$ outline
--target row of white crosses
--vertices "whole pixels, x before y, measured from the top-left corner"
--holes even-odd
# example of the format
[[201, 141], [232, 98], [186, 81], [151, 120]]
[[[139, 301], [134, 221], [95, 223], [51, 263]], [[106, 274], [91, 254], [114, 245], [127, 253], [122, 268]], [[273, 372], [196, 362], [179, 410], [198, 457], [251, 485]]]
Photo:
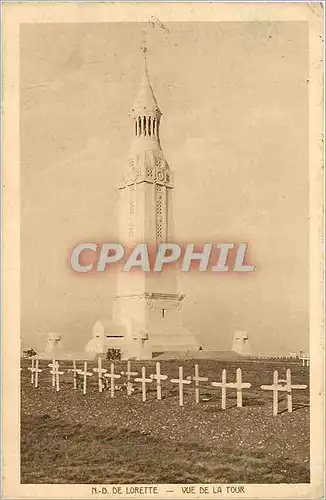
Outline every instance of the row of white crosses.
[[[252, 384], [248, 383], [242, 383], [242, 371], [240, 367], [236, 371], [236, 382], [227, 382], [226, 375], [226, 371], [227, 370], [223, 369], [222, 374], [222, 382], [211, 382], [212, 387], [220, 387], [222, 391], [221, 400], [221, 407], [224, 411], [226, 408], [226, 392], [227, 388], [232, 389], [236, 389], [237, 393], [237, 407], [242, 407], [242, 390], [245, 388], [250, 388]], [[200, 403], [200, 390], [199, 383], [208, 381], [208, 377], [200, 377], [199, 372], [199, 367], [197, 363], [195, 366], [195, 376], [188, 376], [184, 381], [183, 376], [183, 367], [179, 367], [179, 379], [172, 379], [171, 382], [179, 384], [179, 405], [183, 407], [183, 384], [191, 384], [191, 380], [195, 382], [195, 399], [196, 403]]]
[[286, 373], [286, 379], [278, 379], [278, 371], [273, 372], [273, 385], [262, 385], [261, 389], [265, 390], [269, 390], [273, 391], [273, 414], [274, 416], [278, 414], [278, 409], [279, 397], [278, 395], [279, 391], [283, 392], [287, 392], [287, 406], [288, 412], [292, 412], [293, 408], [292, 403], [292, 389], [306, 389], [308, 385], [292, 385], [291, 380], [291, 370], [287, 368]]
[[[119, 374], [115, 373], [114, 369], [115, 369], [114, 363], [111, 363], [109, 373], [107, 369], [102, 368], [102, 358], [98, 356], [98, 364], [97, 368], [93, 368], [93, 370], [98, 376], [98, 386], [99, 392], [102, 392], [104, 387], [103, 378], [107, 378], [110, 379], [110, 394], [113, 399], [115, 392], [115, 381], [123, 375], [127, 376], [126, 390], [129, 397], [133, 391], [133, 383], [130, 377], [138, 375], [138, 372], [131, 371], [131, 362], [127, 361], [127, 370], [123, 371]], [[154, 377], [157, 381], [157, 399], [161, 399], [161, 380], [165, 380], [168, 376], [160, 376], [160, 365], [158, 362], [156, 375], [151, 375], [150, 379], [146, 378], [146, 367], [142, 367], [142, 378], [134, 378], [134, 382], [141, 382], [142, 386], [142, 397], [143, 401], [146, 401], [146, 384], [153, 382]], [[87, 362], [84, 362], [84, 370], [80, 370], [76, 368], [76, 364], [75, 361], [73, 366], [74, 378], [74, 388], [77, 389], [77, 383], [76, 379], [78, 374], [83, 376], [83, 393], [86, 394], [87, 381], [87, 377], [93, 375], [92, 373], [87, 371]]]
[[[102, 367], [102, 358], [98, 357], [98, 367], [93, 368], [93, 372], [97, 373], [98, 381], [98, 389], [101, 393], [104, 387], [103, 378], [110, 379], [110, 394], [113, 399], [116, 390], [115, 381], [123, 375], [127, 377], [126, 389], [128, 397], [133, 393], [133, 382], [140, 383], [141, 383], [142, 400], [146, 402], [147, 385], [156, 380], [156, 391], [158, 400], [162, 400], [162, 381], [166, 380], [169, 376], [161, 374], [161, 367], [159, 362], [156, 363], [156, 373], [151, 375], [147, 379], [145, 366], [142, 367], [141, 377], [134, 378], [132, 383], [131, 377], [135, 377], [138, 373], [131, 370], [131, 362], [127, 361], [127, 370], [123, 371], [119, 374], [115, 373], [115, 367], [113, 362], [110, 366], [110, 372]], [[262, 390], [273, 390], [273, 415], [277, 415], [278, 411], [278, 392], [287, 391], [287, 402], [288, 412], [292, 412], [292, 389], [306, 389], [308, 385], [292, 385], [291, 380], [291, 369], [286, 369], [286, 379], [279, 379], [277, 370], [273, 374], [273, 385], [261, 385]], [[226, 409], [226, 394], [227, 389], [235, 389], [237, 396], [237, 408], [242, 407], [242, 390], [251, 388], [251, 384], [246, 382], [242, 382], [242, 371], [240, 367], [236, 371], [236, 382], [227, 382], [226, 370], [222, 369], [222, 377], [221, 382], [211, 382], [211, 386], [221, 388], [221, 405], [222, 411]], [[170, 382], [174, 384], [178, 384], [179, 400], [179, 405], [184, 406], [184, 385], [188, 385], [195, 381], [195, 402], [200, 403], [200, 382], [207, 382], [209, 378], [200, 376], [198, 364], [195, 364], [194, 376], [188, 376], [184, 380], [183, 367], [181, 366], [178, 371], [179, 375], [178, 379], [171, 379]], [[77, 369], [76, 365], [76, 361], [73, 361], [73, 368], [67, 371], [73, 372], [74, 389], [77, 389], [77, 377], [81, 375], [83, 382], [83, 394], [87, 393], [87, 378], [94, 375], [92, 372], [87, 371], [87, 363], [85, 360], [83, 369]], [[52, 376], [52, 385], [58, 392], [60, 388], [59, 378], [64, 372], [59, 370], [59, 364], [55, 359], [48, 365], [51, 369], [50, 373]], [[32, 359], [32, 366], [28, 368], [31, 372], [31, 383], [38, 387], [38, 374], [43, 371], [39, 367], [39, 360]]]
[[[131, 362], [127, 361], [127, 371], [122, 371], [121, 374], [127, 377], [127, 382], [126, 387], [128, 396], [132, 395], [133, 387], [133, 383], [141, 383], [142, 400], [146, 402], [147, 385], [152, 383], [155, 379], [156, 383], [157, 400], [162, 400], [162, 388], [161, 381], [168, 379], [167, 375], [161, 374], [161, 367], [159, 362], [156, 363], [156, 373], [146, 377], [146, 366], [142, 367], [141, 377], [136, 377], [132, 382], [131, 377], [134, 377], [139, 373], [131, 370]], [[226, 409], [226, 389], [236, 389], [237, 393], [237, 406], [242, 408], [242, 389], [251, 387], [251, 383], [242, 383], [242, 372], [239, 367], [236, 371], [236, 383], [231, 382], [227, 383], [226, 378], [226, 370], [222, 370], [222, 382], [211, 382], [212, 387], [221, 387], [222, 391], [222, 409]], [[199, 374], [199, 367], [196, 363], [194, 376], [189, 376], [184, 380], [183, 367], [179, 367], [179, 377], [176, 379], [170, 379], [171, 383], [178, 384], [179, 400], [179, 405], [184, 406], [184, 385], [188, 385], [195, 381], [195, 399], [196, 403], [200, 403], [200, 390], [199, 383], [208, 381], [208, 377], [201, 377]], [[98, 367], [92, 370], [98, 374], [99, 393], [103, 391], [102, 375], [111, 379], [111, 397], [114, 397], [115, 387], [115, 379], [121, 376], [114, 373], [114, 363], [111, 363], [111, 371], [107, 374], [107, 370], [102, 368], [101, 359], [99, 356], [98, 361]], [[84, 376], [84, 394], [86, 389], [86, 375], [93, 375], [87, 371], [87, 366], [85, 365], [84, 371], [78, 371], [78, 373]]]

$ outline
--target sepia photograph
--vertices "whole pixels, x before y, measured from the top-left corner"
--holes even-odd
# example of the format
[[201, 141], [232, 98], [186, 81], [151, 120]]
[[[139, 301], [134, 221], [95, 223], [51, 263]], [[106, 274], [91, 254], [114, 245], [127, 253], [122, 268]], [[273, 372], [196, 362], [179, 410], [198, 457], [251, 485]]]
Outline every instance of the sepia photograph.
[[41, 4], [8, 2], [4, 7], [3, 84], [4, 95], [3, 226], [4, 241], [3, 288], [3, 406], [5, 498], [182, 497], [321, 498], [323, 493], [323, 437], [322, 222], [323, 5], [316, 3], [288, 4], [255, 3], [188, 3]]

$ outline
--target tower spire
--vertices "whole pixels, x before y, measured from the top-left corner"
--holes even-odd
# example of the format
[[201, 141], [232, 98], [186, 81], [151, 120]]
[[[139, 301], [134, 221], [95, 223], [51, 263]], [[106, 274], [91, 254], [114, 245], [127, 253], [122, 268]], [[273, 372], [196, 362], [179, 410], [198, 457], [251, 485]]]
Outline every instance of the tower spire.
[[134, 122], [134, 134], [138, 137], [145, 137], [155, 139], [159, 142], [159, 127], [160, 119], [162, 114], [160, 110], [149, 79], [147, 59], [148, 48], [147, 50], [146, 40], [141, 47], [141, 51], [143, 56], [144, 66], [143, 73], [138, 93], [133, 107], [130, 113]]

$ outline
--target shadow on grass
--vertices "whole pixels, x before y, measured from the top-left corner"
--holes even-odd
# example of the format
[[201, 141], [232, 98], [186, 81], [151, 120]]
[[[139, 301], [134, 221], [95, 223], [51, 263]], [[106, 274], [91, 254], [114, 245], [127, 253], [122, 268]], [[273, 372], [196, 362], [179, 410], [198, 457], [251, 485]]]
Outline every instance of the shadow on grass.
[[[305, 408], [310, 408], [310, 405], [308, 404], [299, 404], [297, 405], [293, 405], [292, 409], [292, 413], [300, 409]], [[286, 408], [285, 408], [278, 412], [278, 414], [288, 413], [288, 409]]]

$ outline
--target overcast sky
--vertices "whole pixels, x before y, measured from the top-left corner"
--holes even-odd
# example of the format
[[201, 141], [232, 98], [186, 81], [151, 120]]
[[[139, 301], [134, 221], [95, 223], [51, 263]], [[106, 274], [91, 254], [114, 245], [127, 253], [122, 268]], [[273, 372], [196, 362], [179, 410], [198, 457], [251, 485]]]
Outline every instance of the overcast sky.
[[[235, 330], [247, 330], [254, 351], [285, 352], [308, 348], [308, 68], [307, 24], [296, 22], [262, 23], [185, 23], [168, 23], [165, 27], [148, 27], [148, 63], [151, 82], [162, 112], [161, 141], [165, 155], [174, 174], [173, 208], [176, 239], [183, 242], [249, 242], [251, 263], [257, 266], [256, 272], [245, 276], [196, 273], [182, 273], [179, 287], [187, 296], [184, 302], [184, 321], [205, 348], [222, 350], [230, 348]], [[81, 241], [117, 241], [117, 186], [124, 172], [133, 129], [128, 114], [137, 92], [142, 70], [141, 46], [145, 25], [134, 23], [105, 23], [101, 24], [32, 24], [21, 27], [21, 164], [22, 335], [24, 347], [43, 349], [48, 331], [62, 332], [65, 347], [81, 351], [91, 336], [92, 325], [100, 318], [110, 318], [115, 287], [114, 275], [75, 275], [68, 266], [68, 250]]]

